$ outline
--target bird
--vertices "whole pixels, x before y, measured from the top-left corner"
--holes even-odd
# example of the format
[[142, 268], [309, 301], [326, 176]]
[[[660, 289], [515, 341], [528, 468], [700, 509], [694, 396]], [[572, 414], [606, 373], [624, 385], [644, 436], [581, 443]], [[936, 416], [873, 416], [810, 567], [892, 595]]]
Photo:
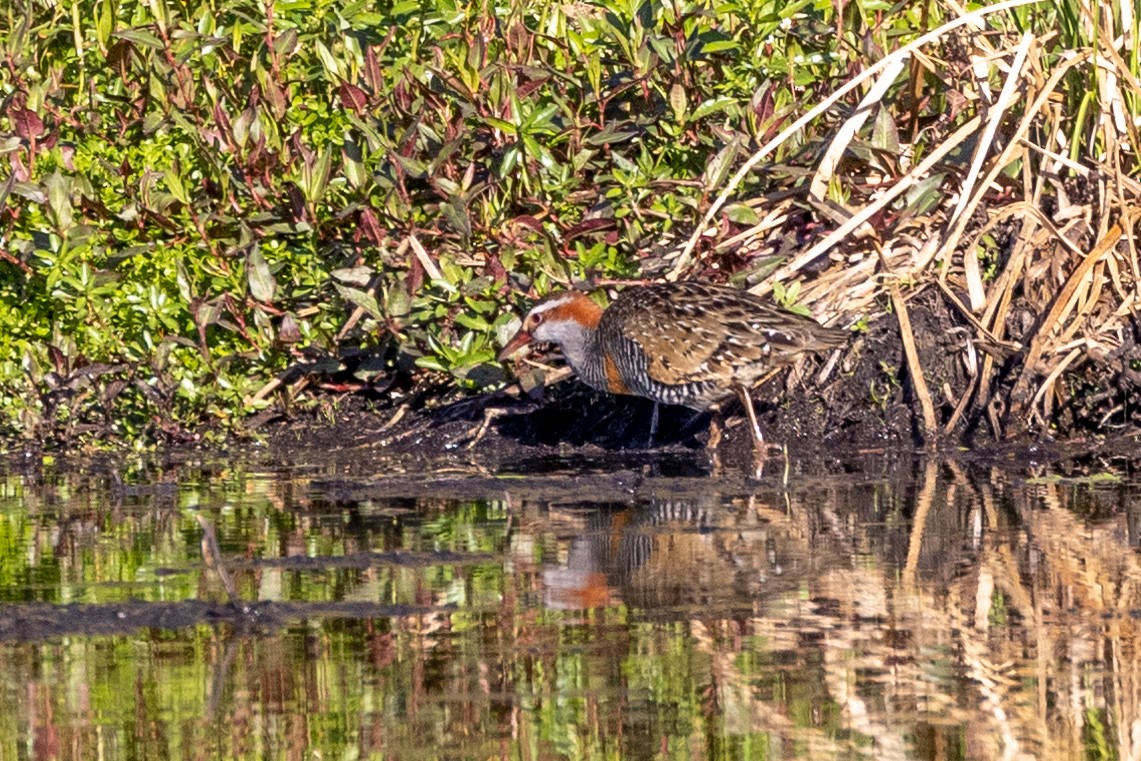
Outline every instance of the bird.
[[[625, 287], [605, 310], [581, 290], [565, 290], [552, 293], [534, 303], [518, 330], [497, 356], [504, 362], [524, 346], [544, 343], [557, 345], [574, 372], [588, 386], [611, 394], [641, 396], [662, 404], [684, 406], [695, 410], [720, 409], [721, 402], [736, 394], [747, 414], [757, 459], [764, 459], [766, 449], [749, 390], [770, 372], [788, 365], [805, 352], [821, 353], [844, 346], [849, 335], [847, 330], [825, 327], [810, 318], [782, 308], [741, 288], [698, 281], [679, 281]], [[716, 421], [707, 446], [715, 450], [721, 434]]]

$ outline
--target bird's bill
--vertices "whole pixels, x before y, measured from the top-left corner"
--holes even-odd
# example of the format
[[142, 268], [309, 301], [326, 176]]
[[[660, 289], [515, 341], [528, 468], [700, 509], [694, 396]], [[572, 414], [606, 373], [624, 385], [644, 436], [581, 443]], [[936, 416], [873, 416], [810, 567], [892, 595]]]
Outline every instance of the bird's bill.
[[497, 356], [497, 360], [501, 362], [507, 359], [522, 347], [528, 344], [532, 341], [532, 335], [524, 330], [520, 329], [510, 341], [506, 345]]

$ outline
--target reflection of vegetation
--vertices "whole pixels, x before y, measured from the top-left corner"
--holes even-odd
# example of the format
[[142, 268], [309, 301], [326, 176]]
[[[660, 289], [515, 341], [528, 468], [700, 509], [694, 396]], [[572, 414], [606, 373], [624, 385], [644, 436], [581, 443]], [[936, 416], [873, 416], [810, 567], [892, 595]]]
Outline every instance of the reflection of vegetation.
[[[221, 481], [185, 482], [175, 495], [137, 496], [127, 506], [97, 485], [68, 491], [49, 480], [37, 493], [14, 490], [0, 513], [0, 596], [5, 600], [187, 600], [209, 592], [193, 522], [173, 508], [176, 499], [213, 515], [225, 557], [246, 599], [383, 603], [417, 607], [387, 618], [315, 618], [272, 630], [209, 625], [110, 637], [70, 632], [50, 642], [0, 642], [0, 758], [48, 742], [60, 758], [353, 756], [391, 758], [702, 758], [1001, 757], [1013, 748], [1035, 757], [1129, 757], [1132, 721], [1140, 715], [1133, 690], [1134, 650], [1137, 565], [1119, 491], [1084, 482], [1049, 481], [1001, 490], [953, 465], [930, 467], [911, 483], [793, 482], [786, 492], [688, 503], [672, 499], [593, 511], [566, 499], [567, 510], [495, 501], [328, 505], [294, 498], [296, 486], [232, 472]], [[590, 609], [558, 608], [546, 602], [553, 584], [599, 585], [599, 595], [558, 598], [607, 600]], [[302, 555], [317, 562], [291, 566]]]

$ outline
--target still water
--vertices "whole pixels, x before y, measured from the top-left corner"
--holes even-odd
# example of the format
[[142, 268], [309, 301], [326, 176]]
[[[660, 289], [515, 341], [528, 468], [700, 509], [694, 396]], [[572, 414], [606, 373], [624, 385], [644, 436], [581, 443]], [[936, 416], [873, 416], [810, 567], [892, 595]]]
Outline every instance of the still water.
[[0, 482], [0, 759], [906, 759], [1139, 758], [1141, 749], [1141, 569], [1137, 550], [1141, 484], [1119, 475], [1038, 473], [947, 461], [865, 462], [841, 472], [792, 462], [759, 481], [678, 474], [658, 466], [602, 474], [568, 462], [523, 475], [459, 467], [420, 476], [359, 459], [349, 464], [216, 465], [189, 461], [107, 477], [96, 470], [61, 466], [7, 471]]

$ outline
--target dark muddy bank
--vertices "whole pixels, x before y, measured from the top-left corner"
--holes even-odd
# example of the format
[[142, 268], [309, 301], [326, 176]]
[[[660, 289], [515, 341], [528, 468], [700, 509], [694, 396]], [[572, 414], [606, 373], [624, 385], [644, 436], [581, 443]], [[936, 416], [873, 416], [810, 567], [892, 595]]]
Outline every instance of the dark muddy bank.
[[[761, 424], [768, 441], [785, 446], [792, 455], [842, 459], [886, 451], [953, 451], [969, 448], [978, 455], [1053, 460], [1101, 452], [1129, 455], [1141, 430], [1141, 358], [1141, 349], [1131, 337], [1119, 350], [1087, 362], [1062, 376], [1069, 395], [1065, 402], [1052, 408], [1049, 423], [1027, 409], [1043, 407], [1015, 382], [1014, 372], [1025, 360], [1010, 346], [984, 346], [973, 342], [943, 293], [930, 288], [909, 303], [910, 322], [937, 426], [928, 431], [903, 348], [898, 321], [890, 313], [874, 321], [865, 332], [853, 334], [848, 346], [831, 358], [807, 358], [792, 371], [775, 376], [753, 391]], [[465, 396], [451, 390], [395, 384], [384, 395], [370, 400], [356, 395], [323, 399], [319, 413], [304, 412], [275, 418], [261, 428], [273, 451], [290, 452], [368, 447], [414, 457], [443, 457], [540, 467], [545, 458], [574, 456], [603, 469], [648, 459], [700, 464], [709, 429], [710, 414], [663, 406], [658, 433], [650, 438], [651, 401], [597, 393], [572, 378], [526, 392], [516, 385], [498, 393]], [[750, 443], [736, 400], [729, 402], [730, 424], [720, 450], [728, 462], [746, 459]], [[998, 381], [985, 389], [976, 384], [977, 363], [989, 354], [995, 357]]]

